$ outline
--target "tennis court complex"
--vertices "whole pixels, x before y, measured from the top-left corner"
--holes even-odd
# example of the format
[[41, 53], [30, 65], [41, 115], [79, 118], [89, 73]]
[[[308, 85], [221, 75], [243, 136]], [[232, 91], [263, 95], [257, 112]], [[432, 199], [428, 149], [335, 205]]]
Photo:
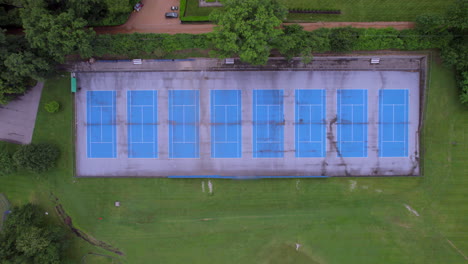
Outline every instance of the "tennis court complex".
[[77, 119], [77, 176], [149, 177], [182, 176], [346, 176], [391, 175], [417, 175], [419, 171], [418, 157], [419, 93], [419, 73], [408, 71], [233, 71], [217, 72], [186, 71], [182, 72], [130, 72], [80, 73], [78, 79], [83, 90], [76, 94]]

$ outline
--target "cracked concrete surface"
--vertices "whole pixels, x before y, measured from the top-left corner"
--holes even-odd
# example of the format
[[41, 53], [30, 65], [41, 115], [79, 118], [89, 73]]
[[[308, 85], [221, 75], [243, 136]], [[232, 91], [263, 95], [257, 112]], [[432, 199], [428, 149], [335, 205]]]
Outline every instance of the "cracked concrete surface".
[[[270, 176], [376, 176], [419, 175], [419, 130], [420, 80], [419, 63], [408, 60], [411, 67], [400, 70], [354, 70], [340, 71], [304, 69], [297, 70], [229, 71], [207, 71], [203, 70], [181, 71], [125, 72], [98, 72], [78, 72], [78, 80], [81, 91], [76, 94], [76, 158], [77, 176], [90, 177], [100, 176], [107, 177], [161, 177], [173, 175]], [[168, 159], [168, 91], [173, 89], [198, 89], [200, 93], [200, 159]], [[210, 137], [209, 93], [210, 89], [238, 89], [242, 91], [242, 158], [211, 158]], [[294, 107], [294, 89], [327, 89], [326, 107], [327, 147], [325, 158], [295, 158]], [[253, 89], [284, 89], [284, 158], [252, 158], [252, 99]], [[127, 159], [126, 90], [158, 90], [158, 141], [159, 157], [155, 159]], [[368, 158], [342, 158], [336, 145], [336, 93], [338, 89], [368, 89]], [[117, 90], [117, 135], [118, 157], [114, 159], [89, 159], [86, 155], [86, 94], [87, 90]], [[409, 89], [409, 157], [383, 158], [378, 156], [378, 89]]]

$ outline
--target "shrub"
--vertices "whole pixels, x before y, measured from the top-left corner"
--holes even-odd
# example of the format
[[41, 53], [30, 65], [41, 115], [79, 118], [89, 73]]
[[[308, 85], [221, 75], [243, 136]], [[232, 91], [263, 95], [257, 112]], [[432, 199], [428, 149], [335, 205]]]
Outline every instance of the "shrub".
[[172, 35], [166, 34], [145, 34], [136, 33], [132, 34], [98, 35], [95, 40], [94, 45], [94, 49], [95, 55], [99, 57], [104, 55], [111, 56], [135, 58], [150, 55], [157, 55], [157, 57], [163, 57], [176, 51], [197, 48], [204, 49], [208, 47], [208, 41], [207, 34], [176, 34]]
[[183, 22], [210, 22], [209, 16], [184, 16], [179, 19]]
[[60, 105], [57, 101], [51, 101], [45, 104], [45, 110], [50, 113], [55, 113], [59, 111]]
[[182, 19], [185, 15], [186, 8], [187, 2], [187, 0], [181, 0], [180, 2], [180, 6], [179, 10], [180, 10], [179, 14]]
[[468, 71], [466, 71], [461, 73], [458, 79], [459, 79], [459, 85], [461, 89], [460, 98], [461, 103], [467, 105], [468, 105]]
[[344, 27], [340, 28], [335, 28], [331, 29], [330, 36], [330, 44], [332, 51], [344, 52], [353, 50], [356, 43], [359, 37], [359, 29], [350, 27]]
[[13, 160], [10, 154], [5, 150], [0, 150], [0, 176], [1, 176], [7, 175], [13, 173], [16, 169], [15, 164], [14, 166]]
[[44, 172], [48, 170], [53, 166], [59, 155], [59, 149], [53, 145], [45, 144], [30, 144], [28, 145], [23, 145], [18, 151], [14, 153], [13, 158], [16, 164], [20, 168], [24, 168], [33, 172], [39, 173]]

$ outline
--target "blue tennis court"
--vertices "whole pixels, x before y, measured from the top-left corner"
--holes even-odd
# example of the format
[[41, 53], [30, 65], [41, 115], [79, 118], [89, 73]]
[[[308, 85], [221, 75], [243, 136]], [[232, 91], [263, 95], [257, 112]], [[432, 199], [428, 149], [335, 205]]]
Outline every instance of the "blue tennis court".
[[284, 126], [285, 122], [284, 118], [283, 99], [283, 90], [253, 90], [253, 158], [278, 158], [284, 156]]
[[199, 90], [169, 90], [169, 158], [199, 158]]
[[295, 143], [296, 157], [324, 157], [326, 149], [326, 90], [295, 90]]
[[241, 146], [242, 139], [241, 134], [241, 90], [210, 90], [211, 104], [211, 117], [210, 115], [211, 123], [211, 158], [238, 158], [242, 157]]
[[128, 158], [158, 158], [157, 135], [158, 137], [157, 128], [157, 91], [153, 90], [147, 90], [143, 91], [137, 90], [127, 91], [127, 108], [128, 130]]
[[86, 95], [87, 97], [87, 158], [114, 158], [117, 156], [116, 145], [116, 91], [87, 91]]
[[408, 157], [408, 97], [409, 95], [408, 90], [379, 90], [379, 157]]
[[367, 157], [367, 131], [368, 127], [367, 108], [367, 90], [351, 90], [339, 89], [337, 92], [337, 139], [338, 155], [345, 157]]

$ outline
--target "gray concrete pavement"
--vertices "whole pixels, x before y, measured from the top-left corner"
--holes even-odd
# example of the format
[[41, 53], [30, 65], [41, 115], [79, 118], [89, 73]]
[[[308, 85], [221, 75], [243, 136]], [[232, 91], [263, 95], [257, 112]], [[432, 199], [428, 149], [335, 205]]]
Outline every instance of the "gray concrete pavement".
[[[351, 70], [355, 71], [359, 70], [368, 71], [380, 70], [419, 71], [421, 67], [421, 59], [425, 56], [416, 54], [412, 55], [387, 55], [383, 56], [378, 54], [374, 56], [356, 56], [352, 57], [348, 56], [325, 56], [327, 57], [316, 56], [310, 64], [303, 64], [300, 59], [296, 59], [290, 62], [285, 61], [283, 58], [270, 58], [267, 64], [262, 66], [251, 65], [246, 63], [242, 63], [239, 59], [235, 59], [235, 64], [224, 64], [224, 60], [204, 58], [173, 60], [166, 60], [144, 59], [140, 65], [135, 65], [130, 61], [97, 61], [93, 63], [86, 62], [76, 63], [65, 68], [69, 71], [84, 72], [100, 72], [145, 71], [230, 71], [234, 70], [243, 71], [274, 70], [313, 70], [317, 71], [324, 70]], [[370, 60], [374, 57], [381, 57], [380, 64], [370, 65]]]
[[0, 105], [0, 140], [23, 144], [29, 144], [31, 142], [36, 120], [37, 112], [43, 86], [43, 82], [38, 82], [36, 86], [31, 89], [24, 95], [6, 105]]
[[[202, 62], [187, 61], [185, 66], [175, 67], [179, 70], [185, 67], [187, 71], [168, 71], [172, 67], [166, 67], [165, 71], [143, 72], [78, 72], [78, 86], [82, 88], [76, 95], [76, 160], [77, 176], [92, 177], [96, 176], [115, 177], [161, 177], [174, 175], [270, 176], [324, 176], [419, 175], [419, 140], [420, 70], [419, 60], [407, 59], [405, 64], [403, 58], [394, 58], [402, 65], [376, 65], [377, 69], [362, 71], [346, 69], [330, 72], [326, 67], [339, 67], [340, 62], [322, 62], [328, 66], [316, 71], [306, 68], [284, 71], [227, 71], [219, 61], [208, 61]], [[205, 113], [200, 115], [200, 159], [168, 159], [168, 110], [167, 101], [168, 91], [173, 89], [198, 89], [200, 93], [200, 113]], [[326, 109], [327, 143], [326, 158], [294, 158], [294, 89], [326, 89], [327, 95]], [[209, 96], [210, 89], [238, 89], [242, 91], [242, 158], [228, 158], [216, 159], [210, 157], [210, 139]], [[252, 97], [253, 89], [284, 89], [285, 136], [284, 141], [284, 158], [252, 158]], [[336, 146], [336, 125], [333, 121], [336, 117], [336, 93], [337, 89], [368, 89], [368, 158], [347, 158], [339, 157]], [[158, 139], [159, 157], [155, 159], [127, 159], [127, 137], [126, 90], [158, 90]], [[409, 156], [398, 158], [378, 158], [378, 93], [379, 89], [410, 89], [409, 114]], [[88, 159], [86, 153], [86, 93], [90, 90], [117, 90], [117, 135], [118, 157], [114, 159]], [[342, 60], [341, 64], [354, 64], [369, 68], [368, 60]], [[132, 65], [115, 65], [110, 71], [119, 71]], [[189, 68], [188, 64], [197, 65], [206, 70], [196, 70], [198, 66]], [[94, 69], [81, 69], [87, 71], [99, 70], [93, 64]], [[214, 63], [212, 70], [218, 66], [215, 71], [210, 70], [210, 63]], [[394, 70], [383, 70], [392, 67]], [[163, 67], [155, 63], [155, 67]], [[163, 62], [169, 64], [175, 62]]]

